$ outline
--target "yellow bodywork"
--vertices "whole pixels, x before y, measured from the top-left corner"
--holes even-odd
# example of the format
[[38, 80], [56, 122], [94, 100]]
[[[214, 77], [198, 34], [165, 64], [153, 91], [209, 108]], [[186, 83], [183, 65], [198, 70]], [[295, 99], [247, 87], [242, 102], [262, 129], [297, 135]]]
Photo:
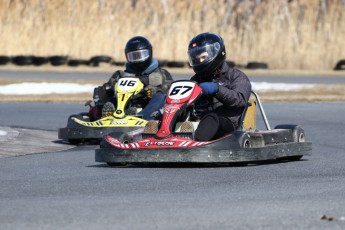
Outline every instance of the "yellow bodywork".
[[112, 117], [106, 117], [93, 122], [88, 122], [80, 120], [74, 117], [72, 118], [75, 122], [84, 126], [91, 127], [131, 127], [135, 126], [139, 127], [143, 127], [146, 125], [147, 121], [141, 118], [134, 116], [127, 116], [125, 117], [120, 119]]
[[115, 91], [117, 94], [117, 107], [115, 113], [112, 115], [117, 118], [124, 118], [125, 116], [125, 107], [129, 99], [134, 95], [138, 94], [144, 87], [144, 85], [139, 79], [135, 78], [122, 78], [116, 83], [115, 87]]
[[117, 107], [115, 111], [112, 116], [105, 117], [93, 122], [84, 121], [74, 117], [72, 119], [77, 123], [84, 126], [91, 127], [143, 127], [146, 125], [147, 121], [137, 116], [126, 116], [125, 112], [125, 108], [128, 102], [132, 96], [138, 94], [144, 88], [144, 84], [137, 78], [128, 77], [124, 77], [119, 79], [115, 86], [115, 90], [117, 99]]

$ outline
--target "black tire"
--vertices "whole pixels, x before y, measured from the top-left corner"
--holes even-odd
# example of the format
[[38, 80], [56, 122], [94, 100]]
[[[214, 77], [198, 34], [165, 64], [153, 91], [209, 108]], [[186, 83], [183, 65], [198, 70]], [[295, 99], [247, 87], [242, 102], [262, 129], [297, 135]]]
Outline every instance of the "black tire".
[[82, 139], [68, 139], [69, 143], [74, 145], [78, 145], [84, 142], [84, 140]]
[[159, 66], [161, 67], [165, 67], [167, 64], [167, 60], [158, 60]]
[[29, 55], [31, 56], [27, 56], [19, 55], [21, 56], [16, 56], [12, 59], [12, 63], [19, 66], [24, 66], [31, 65], [33, 62], [33, 56]]
[[168, 61], [166, 64], [167, 67], [174, 68], [182, 68], [184, 67], [186, 63], [182, 61]]
[[292, 156], [279, 159], [281, 160], [296, 161], [300, 160], [303, 156], [304, 155], [302, 155], [298, 155], [296, 156]]
[[235, 66], [235, 62], [231, 61], [226, 61], [226, 63], [230, 66], [228, 67], [234, 68]]
[[113, 167], [126, 166], [127, 164], [128, 163], [121, 162], [117, 163], [119, 162], [107, 162], [107, 165], [111, 167]]
[[246, 67], [248, 69], [268, 69], [268, 65], [267, 63], [257, 62], [249, 62]]
[[339, 61], [338, 62], [334, 68], [334, 70], [345, 70], [345, 59]]
[[49, 59], [45, 57], [34, 56], [33, 59], [33, 65], [38, 66], [46, 64], [49, 62]]
[[52, 64], [50, 65], [57, 66], [65, 65], [68, 59], [68, 56], [61, 56], [55, 55], [57, 56], [53, 56], [49, 57], [49, 62]]
[[113, 61], [113, 58], [109, 56], [94, 56], [90, 58], [90, 62], [95, 62], [99, 63], [100, 62], [109, 63]]
[[76, 67], [80, 65], [89, 65], [89, 61], [88, 60], [72, 59], [70, 60], [68, 60], [67, 65], [69, 66]]
[[11, 57], [5, 56], [0, 56], [0, 65], [5, 65], [11, 62], [12, 61]]
[[305, 133], [302, 127], [299, 125], [281, 124], [283, 125], [278, 125], [274, 128], [277, 129], [290, 129], [292, 132], [292, 138], [294, 142], [305, 142]]
[[[305, 133], [303, 129], [300, 125], [288, 125], [282, 124], [284, 125], [278, 125], [274, 128], [277, 129], [291, 129], [292, 131], [292, 138], [295, 143], [305, 142]], [[291, 156], [279, 158], [279, 160], [297, 161], [301, 159], [304, 156], [302, 155], [298, 155], [294, 156]]]
[[126, 64], [126, 62], [118, 61], [113, 61], [112, 60], [111, 65], [120, 66], [125, 66]]
[[113, 58], [109, 56], [95, 56], [91, 57], [89, 61], [89, 65], [94, 67], [98, 67], [100, 63], [107, 63], [109, 64], [113, 62]]

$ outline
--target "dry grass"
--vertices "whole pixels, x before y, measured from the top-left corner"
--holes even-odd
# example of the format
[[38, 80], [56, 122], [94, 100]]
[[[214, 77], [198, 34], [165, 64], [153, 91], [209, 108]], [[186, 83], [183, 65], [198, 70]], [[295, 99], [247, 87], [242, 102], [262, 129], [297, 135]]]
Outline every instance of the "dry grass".
[[311, 102], [320, 101], [326, 102], [341, 101], [345, 101], [345, 85], [324, 85], [309, 89], [301, 90], [297, 91], [277, 92], [264, 92], [260, 93], [260, 98], [264, 101], [307, 101]]
[[244, 0], [217, 0], [213, 1], [203, 0], [181, 1], [153, 0], [119, 0], [115, 1], [107, 0], [98, 1], [92, 0], [77, 0], [73, 1], [57, 0], [46, 1], [42, 0], [19, 1], [7, 0], [0, 0], [0, 37], [3, 44], [0, 48], [0, 54], [9, 55], [27, 54], [42, 55], [46, 56], [60, 54], [67, 55], [77, 58], [88, 58], [94, 55], [102, 54], [113, 56], [116, 60], [124, 61], [123, 49], [127, 40], [131, 37], [139, 34], [148, 37], [154, 45], [154, 53], [157, 58], [172, 60], [187, 60], [186, 49], [191, 38], [199, 33], [207, 31], [218, 33], [224, 37], [228, 53], [228, 59], [233, 60], [237, 63], [244, 64], [250, 61], [263, 61], [269, 63], [271, 68], [284, 69], [316, 69], [321, 70], [332, 69], [337, 61], [345, 58], [345, 2], [341, 0], [258, 0], [254, 1]]

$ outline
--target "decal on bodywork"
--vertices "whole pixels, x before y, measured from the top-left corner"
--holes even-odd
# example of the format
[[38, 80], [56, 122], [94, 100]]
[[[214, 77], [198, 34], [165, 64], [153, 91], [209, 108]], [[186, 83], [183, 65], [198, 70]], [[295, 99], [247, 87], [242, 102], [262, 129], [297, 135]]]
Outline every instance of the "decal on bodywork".
[[205, 145], [215, 142], [213, 141], [197, 141], [186, 138], [180, 137], [172, 137], [165, 140], [158, 140], [154, 138], [149, 138], [145, 139], [135, 142], [127, 144], [123, 144], [117, 139], [107, 135], [108, 136], [105, 136], [106, 141], [113, 146], [122, 149], [149, 149], [149, 148], [153, 149], [157, 149], [162, 148], [160, 149], [169, 148], [185, 148], [196, 147]]

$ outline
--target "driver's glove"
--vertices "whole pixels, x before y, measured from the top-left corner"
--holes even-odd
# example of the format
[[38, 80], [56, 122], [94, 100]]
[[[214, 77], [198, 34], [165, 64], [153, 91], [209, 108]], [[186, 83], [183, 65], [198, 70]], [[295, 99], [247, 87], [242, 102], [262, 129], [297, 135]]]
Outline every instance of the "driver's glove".
[[219, 88], [218, 84], [213, 82], [204, 82], [199, 85], [202, 89], [203, 94], [209, 95], [210, 94], [214, 94], [218, 92]]
[[152, 99], [157, 93], [157, 87], [150, 85], [149, 85], [145, 87], [144, 90], [145, 96], [150, 99]]
[[109, 82], [104, 83], [103, 86], [105, 90], [105, 91], [114, 90], [115, 90], [114, 87], [115, 89], [115, 85], [119, 78], [118, 77], [116, 78], [111, 77], [108, 81]]
[[88, 100], [85, 104], [85, 106], [94, 107], [96, 104], [97, 103], [93, 100]]

